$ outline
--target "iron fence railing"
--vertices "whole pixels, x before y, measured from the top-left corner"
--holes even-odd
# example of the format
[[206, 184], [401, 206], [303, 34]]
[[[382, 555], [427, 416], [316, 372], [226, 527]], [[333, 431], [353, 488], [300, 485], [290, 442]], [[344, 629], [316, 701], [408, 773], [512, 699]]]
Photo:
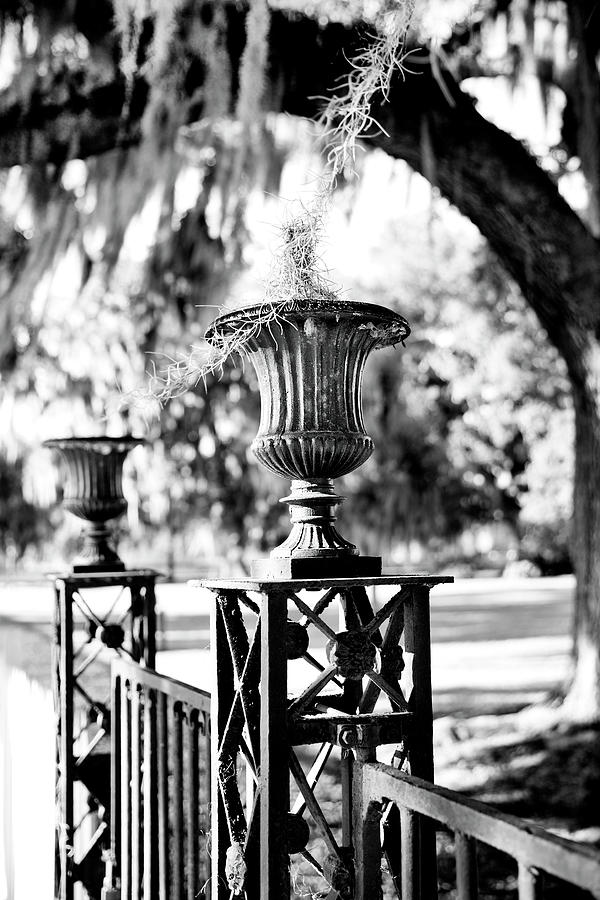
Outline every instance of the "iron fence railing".
[[[189, 900], [202, 896], [229, 898], [234, 896], [224, 879], [210, 886], [210, 849], [209, 845], [211, 770], [210, 739], [210, 695], [129, 661], [116, 661], [112, 668], [112, 787], [111, 850], [103, 900]], [[506, 814], [393, 767], [356, 758], [353, 770], [352, 809], [352, 842], [355, 858], [363, 861], [355, 870], [355, 885], [329, 893], [330, 899], [363, 896], [373, 900], [395, 896], [401, 900], [431, 900], [438, 895], [436, 884], [435, 829], [452, 832], [456, 888], [445, 886], [457, 900], [470, 900], [491, 894], [479, 883], [477, 858], [480, 843], [496, 849], [514, 860], [519, 900], [542, 900], [546, 874], [560, 880], [547, 895], [562, 900], [600, 896], [600, 853], [551, 833], [529, 821]], [[257, 887], [249, 884], [242, 891], [242, 897], [256, 896]]]
[[[110, 863], [104, 893], [105, 897], [118, 896], [123, 900], [192, 900], [200, 895], [210, 876], [208, 838], [210, 823], [210, 694], [121, 659], [112, 665], [112, 802]], [[120, 893], [112, 890], [120, 884]]]
[[392, 767], [378, 763], [366, 763], [361, 773], [362, 788], [363, 820], [369, 833], [368, 840], [385, 855], [393, 886], [400, 900], [425, 900], [430, 894], [423, 891], [422, 880], [423, 875], [419, 845], [422, 826], [434, 822], [454, 832], [457, 900], [472, 900], [479, 897], [477, 855], [479, 842], [495, 848], [517, 861], [518, 900], [540, 900], [544, 895], [544, 872], [563, 882], [558, 894], [562, 900], [574, 896], [566, 886], [582, 889], [596, 898], [600, 897], [600, 852], [555, 835], [526, 820], [502, 813], [483, 803], [469, 799], [460, 794], [408, 775]]

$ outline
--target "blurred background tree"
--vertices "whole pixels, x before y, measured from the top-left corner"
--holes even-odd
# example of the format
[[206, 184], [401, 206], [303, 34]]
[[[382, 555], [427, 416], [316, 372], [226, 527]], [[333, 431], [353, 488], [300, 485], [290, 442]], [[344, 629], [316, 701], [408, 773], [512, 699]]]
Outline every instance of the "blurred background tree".
[[[471, 557], [499, 569], [524, 554], [543, 572], [565, 568], [570, 550], [578, 574], [575, 677], [568, 702], [577, 716], [600, 710], [600, 472], [599, 358], [600, 98], [598, 67], [600, 12], [593, 0], [417, 3], [410, 66], [419, 74], [395, 80], [388, 103], [373, 110], [386, 131], [369, 138], [359, 181], [341, 178], [328, 231], [328, 263], [350, 294], [397, 306], [413, 324], [414, 335], [401, 355], [382, 354], [369, 370], [365, 408], [378, 451], [348, 483], [354, 499], [349, 518], [364, 549], [383, 545], [387, 563], [435, 565]], [[313, 117], [369, 30], [369, 4], [286, 2], [252, 4], [254, 23], [246, 32], [247, 9], [241, 4], [201, 0], [95, 1], [14, 0], [4, 6], [0, 52], [0, 243], [0, 341], [2, 441], [6, 463], [40, 522], [51, 499], [48, 467], [37, 448], [41, 439], [63, 432], [144, 427], [143, 410], [119, 410], [110, 398], [140, 385], [152, 355], [177, 357], [201, 337], [217, 306], [258, 298], [281, 205], [279, 200], [309, 191], [322, 166], [314, 131], [281, 113]], [[283, 486], [255, 467], [247, 451], [259, 415], [251, 376], [228, 366], [222, 377], [178, 399], [148, 423], [154, 452], [141, 451], [129, 481], [131, 539], [166, 556], [243, 565], [282, 530], [276, 500]], [[22, 554], [43, 542], [43, 531], [30, 528]], [[570, 481], [575, 471], [574, 532], [569, 540]]]

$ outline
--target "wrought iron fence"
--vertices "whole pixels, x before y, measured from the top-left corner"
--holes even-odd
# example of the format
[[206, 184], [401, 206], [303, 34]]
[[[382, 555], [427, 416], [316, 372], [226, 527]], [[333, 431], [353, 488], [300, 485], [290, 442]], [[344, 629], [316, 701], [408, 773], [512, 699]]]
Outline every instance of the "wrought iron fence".
[[[113, 664], [112, 793], [111, 854], [103, 896], [105, 900], [187, 900], [201, 896], [234, 897], [224, 878], [209, 888], [210, 872], [210, 695], [131, 662], [119, 661]], [[348, 896], [408, 900], [429, 900], [437, 896], [434, 830], [444, 829], [453, 835], [456, 888], [445, 885], [456, 900], [469, 900], [490, 894], [479, 884], [477, 858], [480, 843], [511, 856], [517, 870], [516, 889], [520, 900], [542, 900], [546, 874], [560, 880], [550, 897], [565, 900], [586, 897], [600, 898], [600, 853], [555, 835], [523, 819], [509, 815], [387, 765], [355, 759], [351, 803], [353, 853], [362, 859]], [[239, 896], [257, 896], [258, 886], [246, 885]], [[330, 899], [344, 897], [348, 891], [331, 889]]]
[[[208, 837], [210, 817], [210, 694], [132, 663], [120, 660], [112, 665], [112, 788], [111, 847], [104, 897], [118, 896], [123, 900], [190, 900], [199, 896], [210, 876]], [[120, 893], [112, 891], [120, 883]]]
[[[544, 896], [544, 872], [563, 882], [555, 895], [564, 900], [575, 896], [567, 886], [589, 892], [578, 896], [600, 897], [600, 852], [555, 835], [528, 821], [502, 813], [483, 803], [471, 800], [460, 794], [408, 775], [390, 766], [378, 763], [366, 763], [362, 771], [362, 814], [373, 853], [385, 856], [394, 895], [403, 900], [423, 900], [432, 896], [423, 888], [423, 869], [420, 846], [422, 828], [437, 823], [454, 832], [456, 884], [456, 900], [473, 900], [479, 896], [477, 856], [479, 842], [499, 850], [517, 862], [518, 900], [541, 900]], [[374, 891], [373, 898], [381, 895]]]

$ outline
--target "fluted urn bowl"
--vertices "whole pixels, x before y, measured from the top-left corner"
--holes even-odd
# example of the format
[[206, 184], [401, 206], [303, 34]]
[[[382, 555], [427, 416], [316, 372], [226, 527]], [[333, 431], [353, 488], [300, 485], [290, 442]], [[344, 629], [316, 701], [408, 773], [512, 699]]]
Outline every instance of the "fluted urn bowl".
[[82, 554], [73, 562], [73, 572], [95, 572], [122, 571], [125, 567], [114, 546], [111, 530], [107, 523], [121, 515], [126, 509], [127, 505], [122, 488], [122, 472], [124, 460], [131, 449], [146, 441], [130, 436], [117, 437], [97, 437], [53, 439], [44, 442], [44, 446], [59, 452], [63, 465], [64, 480], [62, 505], [65, 509], [84, 521]]
[[371, 350], [399, 343], [411, 332], [407, 321], [397, 313], [375, 304], [337, 300], [316, 300], [285, 308], [277, 324], [260, 325], [265, 311], [263, 305], [249, 306], [217, 318], [206, 334], [209, 342], [218, 343], [237, 333], [250, 334], [246, 347], [258, 377], [261, 400], [261, 421], [252, 449], [261, 463], [276, 474], [292, 479], [291, 495], [282, 499], [289, 503], [292, 529], [286, 541], [271, 552], [271, 562], [258, 561], [252, 569], [257, 576], [290, 577], [315, 577], [338, 574], [376, 574], [382, 570], [379, 558], [358, 558], [358, 549], [339, 535], [334, 526], [335, 508], [343, 499], [335, 494], [331, 481], [356, 469], [371, 455], [374, 446], [364, 427], [361, 400], [362, 377], [367, 358]]

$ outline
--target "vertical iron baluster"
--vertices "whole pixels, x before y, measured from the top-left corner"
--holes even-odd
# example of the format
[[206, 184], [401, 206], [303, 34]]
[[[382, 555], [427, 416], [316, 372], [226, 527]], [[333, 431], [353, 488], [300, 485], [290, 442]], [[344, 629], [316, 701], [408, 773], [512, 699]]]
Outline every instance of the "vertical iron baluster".
[[412, 587], [411, 598], [406, 604], [406, 650], [413, 653], [412, 673], [413, 687], [410, 699], [410, 708], [413, 713], [414, 733], [411, 739], [409, 757], [412, 774], [433, 783], [433, 739], [431, 673], [429, 595], [428, 588]]
[[111, 724], [110, 731], [111, 757], [110, 761], [111, 767], [110, 833], [110, 859], [113, 867], [112, 872], [113, 878], [120, 877], [120, 863], [119, 856], [121, 841], [121, 820], [120, 816], [121, 806], [121, 748], [122, 744], [121, 733], [121, 690], [122, 676], [118, 675], [112, 677], [111, 700]]
[[475, 839], [456, 830], [455, 837], [456, 875], [458, 900], [478, 900], [477, 846]]
[[57, 616], [56, 625], [59, 629], [60, 655], [58, 664], [59, 722], [60, 732], [58, 742], [59, 766], [59, 794], [61, 801], [58, 843], [59, 843], [58, 870], [61, 900], [72, 900], [74, 883], [72, 845], [74, 840], [73, 773], [73, 625], [72, 590], [60, 579], [56, 586]]
[[186, 730], [188, 769], [187, 800], [187, 890], [188, 900], [195, 900], [199, 893], [198, 870], [199, 805], [198, 801], [199, 785], [199, 775], [198, 742], [199, 732], [198, 711], [188, 709], [187, 726]]
[[351, 751], [347, 749], [341, 749], [341, 756], [340, 765], [342, 800], [342, 847], [352, 847], [352, 786], [353, 756]]
[[[433, 783], [434, 777], [433, 752], [433, 723], [432, 704], [429, 587], [416, 586], [412, 588], [411, 597], [406, 606], [406, 649], [413, 652], [412, 674], [413, 686], [409, 705], [413, 715], [414, 729], [409, 748], [410, 773]], [[435, 826], [430, 819], [420, 818], [420, 884], [423, 896], [432, 897], [437, 896], [437, 860]]]
[[144, 848], [143, 857], [144, 861], [143, 870], [143, 900], [156, 900], [158, 894], [157, 871], [157, 856], [154, 845], [157, 831], [157, 784], [156, 751], [157, 729], [156, 715], [157, 709], [157, 696], [155, 691], [146, 689], [143, 711], [144, 718], [143, 739], [143, 844]]
[[74, 688], [73, 669], [73, 597], [71, 589], [62, 580], [59, 584], [59, 613], [61, 644], [60, 650], [61, 654], [59, 666], [60, 679], [60, 770], [62, 809], [62, 833], [60, 837], [61, 857], [60, 862], [61, 900], [73, 900], [73, 864], [74, 854], [72, 849], [75, 838], [73, 799], [73, 692]]
[[143, 592], [144, 624], [144, 646], [141, 661], [146, 667], [155, 668], [156, 646], [156, 611], [155, 588], [155, 576], [144, 581]]
[[538, 870], [529, 866], [520, 860], [518, 866], [518, 896], [519, 900], [541, 900], [543, 893], [542, 877]]
[[201, 819], [204, 836], [202, 843], [203, 852], [201, 856], [201, 876], [204, 882], [208, 881], [211, 877], [210, 828], [211, 790], [211, 742], [210, 715], [206, 712], [202, 712], [204, 727], [202, 741], [203, 773], [201, 799], [202, 807]]
[[[419, 859], [419, 823], [417, 814], [412, 810], [402, 807], [400, 811], [401, 829], [401, 870], [402, 900], [420, 900], [419, 881], [420, 870]], [[428, 895], [423, 894], [423, 898], [428, 897]]]
[[142, 864], [141, 855], [143, 847], [141, 836], [142, 825], [141, 794], [141, 737], [140, 720], [142, 700], [141, 687], [133, 681], [131, 685], [131, 896], [132, 900], [141, 900], [141, 886]]
[[355, 900], [381, 900], [381, 843], [380, 834], [381, 804], [365, 801], [364, 781], [366, 764], [376, 762], [376, 746], [374, 742], [356, 748], [356, 758], [353, 765], [352, 778], [352, 810], [353, 818], [352, 827], [354, 851]]
[[[342, 750], [342, 757], [340, 762], [342, 795], [342, 845], [349, 848], [352, 844], [353, 792], [352, 784], [353, 772], [353, 759], [351, 751]], [[339, 608], [338, 613], [338, 628], [340, 632], [356, 630], [360, 627], [360, 620], [355, 606], [353, 593], [350, 589], [340, 591], [338, 597]], [[357, 711], [363, 691], [362, 680], [345, 679], [343, 689], [346, 712], [353, 713]]]
[[173, 761], [173, 802], [174, 806], [173, 825], [173, 869], [172, 874], [173, 896], [174, 900], [182, 900], [184, 893], [184, 845], [183, 800], [183, 711], [181, 702], [176, 701], [172, 707]]
[[168, 784], [168, 750], [167, 707], [167, 697], [163, 692], [157, 692], [157, 753], [158, 819], [158, 858], [159, 880], [159, 900], [169, 900], [169, 807]]
[[260, 900], [288, 897], [290, 892], [289, 859], [285, 837], [289, 808], [289, 780], [288, 757], [282, 751], [287, 745], [287, 659], [285, 642], [282, 638], [286, 631], [287, 613], [287, 594], [274, 592], [262, 595], [260, 620], [261, 624], [261, 675], [259, 787], [260, 801]]
[[131, 896], [131, 758], [131, 698], [130, 683], [127, 678], [122, 678], [121, 683], [121, 744], [120, 748], [121, 764], [121, 900], [130, 900]]

